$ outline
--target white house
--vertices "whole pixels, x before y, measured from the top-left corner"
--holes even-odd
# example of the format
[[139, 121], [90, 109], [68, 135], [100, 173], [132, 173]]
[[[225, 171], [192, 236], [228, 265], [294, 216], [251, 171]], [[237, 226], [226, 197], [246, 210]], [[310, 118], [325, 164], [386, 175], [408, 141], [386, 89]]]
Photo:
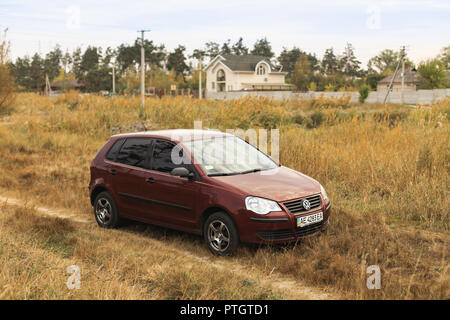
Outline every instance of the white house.
[[285, 77], [287, 73], [282, 71], [282, 67], [275, 67], [268, 58], [262, 56], [250, 55], [233, 55], [226, 54], [219, 55], [212, 59], [205, 68], [206, 76], [206, 86], [207, 92], [239, 91], [244, 90], [284, 90], [291, 89], [291, 85], [285, 83]]

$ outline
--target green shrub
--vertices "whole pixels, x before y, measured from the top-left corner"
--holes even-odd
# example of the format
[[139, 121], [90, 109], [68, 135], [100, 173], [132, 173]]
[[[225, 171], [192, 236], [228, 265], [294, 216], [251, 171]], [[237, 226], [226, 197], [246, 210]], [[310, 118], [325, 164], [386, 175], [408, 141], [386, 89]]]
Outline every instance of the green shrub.
[[364, 103], [367, 98], [369, 94], [370, 88], [368, 85], [362, 85], [359, 89], [359, 95], [360, 93], [359, 100], [360, 103]]
[[325, 115], [320, 111], [316, 111], [310, 115], [313, 127], [316, 128], [320, 126], [324, 121], [325, 119]]
[[299, 112], [294, 114], [293, 119], [294, 123], [301, 125], [305, 124], [307, 118], [303, 112]]

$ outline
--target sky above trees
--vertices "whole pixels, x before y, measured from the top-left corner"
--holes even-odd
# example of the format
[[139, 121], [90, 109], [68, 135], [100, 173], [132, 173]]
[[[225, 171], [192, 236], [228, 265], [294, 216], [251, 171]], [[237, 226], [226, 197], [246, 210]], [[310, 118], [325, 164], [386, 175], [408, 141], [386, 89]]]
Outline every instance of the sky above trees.
[[143, 28], [153, 30], [145, 36], [156, 43], [165, 45], [168, 51], [172, 51], [180, 45], [184, 46], [189, 54], [209, 41], [222, 43], [231, 38], [233, 42], [243, 36], [245, 46], [252, 47], [257, 40], [267, 36], [277, 57], [285, 47], [297, 47], [307, 52], [316, 53], [320, 59], [327, 48], [333, 47], [338, 52], [342, 52], [347, 42], [352, 43], [356, 54], [364, 65], [383, 48], [399, 49], [401, 45], [407, 45], [408, 57], [415, 62], [437, 55], [440, 49], [448, 44], [450, 37], [450, 2], [434, 0], [403, 0], [375, 1], [350, 0], [336, 1], [327, 0], [319, 1], [217, 1], [198, 0], [184, 1], [130, 1], [125, 2], [116, 0], [106, 2], [80, 1], [46, 1], [2, 0], [0, 4], [0, 29], [8, 28], [8, 37], [11, 41], [12, 58], [33, 54], [39, 52], [44, 55], [58, 44], [71, 51], [80, 46], [84, 49], [90, 46], [115, 47], [123, 43], [133, 43], [138, 35], [136, 31]]

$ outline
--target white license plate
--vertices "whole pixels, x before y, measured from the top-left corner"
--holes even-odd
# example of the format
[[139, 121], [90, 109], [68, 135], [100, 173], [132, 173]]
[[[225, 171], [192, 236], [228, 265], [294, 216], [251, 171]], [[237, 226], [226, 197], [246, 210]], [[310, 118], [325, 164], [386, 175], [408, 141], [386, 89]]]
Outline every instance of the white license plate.
[[317, 223], [323, 220], [323, 212], [318, 212], [312, 214], [300, 217], [297, 217], [297, 227], [304, 227], [311, 224]]

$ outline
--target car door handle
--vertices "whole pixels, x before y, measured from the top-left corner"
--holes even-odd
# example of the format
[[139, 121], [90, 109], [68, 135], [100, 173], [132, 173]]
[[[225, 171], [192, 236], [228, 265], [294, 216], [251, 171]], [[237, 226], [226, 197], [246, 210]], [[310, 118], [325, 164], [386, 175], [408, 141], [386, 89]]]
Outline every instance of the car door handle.
[[109, 169], [109, 173], [112, 175], [116, 175], [117, 171], [114, 169]]
[[154, 183], [155, 181], [156, 180], [152, 177], [150, 177], [145, 180], [147, 183]]

